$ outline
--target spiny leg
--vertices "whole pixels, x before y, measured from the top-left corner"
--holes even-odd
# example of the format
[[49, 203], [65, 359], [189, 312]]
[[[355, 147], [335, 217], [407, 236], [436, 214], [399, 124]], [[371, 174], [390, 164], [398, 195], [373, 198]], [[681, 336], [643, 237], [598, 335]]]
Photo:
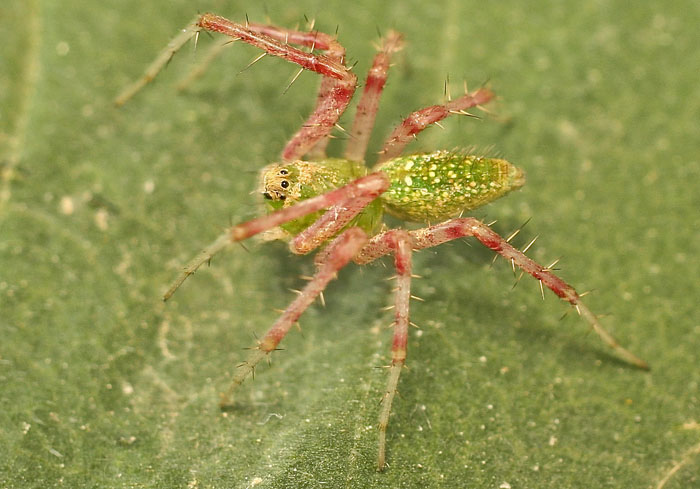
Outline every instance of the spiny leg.
[[312, 279], [303, 289], [299, 295], [287, 308], [252, 350], [247, 360], [239, 366], [229, 389], [221, 398], [221, 406], [226, 407], [232, 404], [232, 393], [253, 371], [257, 364], [271, 352], [275, 350], [280, 342], [302, 314], [335, 276], [353, 257], [367, 241], [367, 235], [359, 228], [354, 227], [348, 229], [332, 241], [328, 248], [323, 261]]
[[[240, 40], [259, 47], [266, 52], [262, 55], [270, 54], [284, 58], [301, 65], [293, 56], [295, 49], [291, 49], [289, 57], [284, 54], [284, 46], [289, 43], [326, 51], [326, 57], [340, 64], [344, 63], [345, 49], [330, 35], [316, 31], [306, 32], [282, 28], [275, 26], [246, 22], [245, 26], [211, 14], [197, 15], [157, 56], [155, 60], [148, 66], [142, 77], [124, 89], [120, 95], [115, 98], [115, 105], [122, 105], [126, 102], [157, 75], [180, 49], [191, 39], [197, 36], [203, 28], [218, 32], [222, 32], [234, 38], [233, 40]], [[234, 33], [224, 32], [219, 28], [211, 28], [201, 24], [204, 19], [216, 19], [226, 22], [229, 26], [233, 26], [277, 40], [277, 49], [273, 52], [265, 46], [264, 37], [251, 38], [239, 37]], [[213, 49], [212, 58], [206, 62], [211, 62], [219, 53], [220, 47], [226, 45], [220, 43]]]
[[191, 39], [197, 36], [201, 29], [197, 24], [199, 16], [192, 20], [177, 36], [170, 41], [166, 47], [161, 51], [147, 68], [141, 77], [123, 89], [121, 93], [114, 99], [115, 106], [122, 106], [147, 84], [153, 81], [157, 75], [168, 63], [177, 52]]
[[412, 243], [408, 232], [398, 229], [393, 229], [374, 236], [358, 255], [366, 254], [367, 250], [380, 249], [393, 250], [397, 284], [395, 291], [394, 317], [394, 331], [392, 345], [392, 363], [388, 366], [389, 374], [386, 390], [382, 399], [379, 421], [378, 463], [377, 470], [383, 470], [386, 458], [386, 432], [391, 412], [392, 403], [396, 393], [400, 374], [405, 364], [407, 347], [409, 319], [409, 309], [412, 262]]
[[[323, 100], [318, 100], [315, 109], [299, 131], [292, 138], [282, 152], [282, 159], [287, 161], [301, 158], [305, 154], [320, 140], [326, 138], [348, 105], [356, 87], [356, 77], [344, 64], [344, 60], [302, 51], [275, 39], [266, 34], [254, 32], [242, 25], [212, 14], [203, 14], [198, 23], [202, 28], [227, 35], [259, 47], [269, 54], [280, 57], [297, 64], [302, 68], [313, 71], [336, 81]], [[307, 42], [315, 33], [296, 33]], [[313, 43], [321, 42], [318, 38], [314, 38]], [[286, 32], [292, 42], [292, 33]], [[340, 46], [334, 42], [333, 46]]]
[[[574, 288], [555, 275], [551, 270], [537, 263], [528, 257], [524, 253], [510, 245], [506, 239], [496, 233], [487, 225], [475, 218], [457, 218], [433, 226], [409, 232], [414, 250], [422, 249], [435, 246], [454, 239], [471, 236], [475, 237], [483, 244], [508, 260], [513, 264], [537, 279], [561, 298], [570, 303], [589, 324], [602, 340], [610, 347], [625, 361], [639, 368], [650, 369], [647, 363], [620, 345], [602, 326], [595, 315], [582, 303], [579, 295]], [[373, 249], [365, 247], [355, 261], [359, 263], [367, 263], [391, 251], [385, 247], [377, 247]]]
[[[247, 23], [247, 27], [254, 31], [271, 37], [286, 44], [297, 44], [311, 49], [324, 51], [324, 56], [344, 65], [345, 49], [334, 37], [319, 31], [299, 31], [270, 25]], [[333, 92], [337, 84], [336, 79], [323, 76], [317, 97], [317, 106], [324, 104], [329, 97], [333, 97]], [[330, 133], [317, 140], [307, 152], [317, 159], [325, 158], [325, 149], [329, 141]], [[251, 62], [252, 65], [268, 53], [264, 53]], [[295, 80], [299, 72], [295, 76], [290, 84]]]
[[[380, 171], [355, 180], [344, 186], [322, 195], [301, 201], [294, 205], [243, 223], [236, 225], [229, 229], [188, 263], [163, 296], [163, 300], [168, 300], [185, 280], [197, 270], [201, 265], [210, 261], [214, 255], [232, 243], [243, 240], [286, 223], [323, 209], [331, 209], [322, 216], [309, 228], [296, 237], [292, 242], [292, 250], [298, 253], [307, 253], [324, 242], [334, 235], [365, 207], [357, 204], [358, 201], [368, 203], [385, 191], [389, 184], [386, 176]], [[311, 228], [313, 232], [306, 232]]]
[[[366, 184], [362, 183], [348, 189], [348, 197], [339, 202], [327, 207], [327, 212], [320, 217], [312, 224], [294, 237], [290, 243], [290, 250], [296, 254], [306, 254], [326, 242], [363, 210], [369, 204], [386, 190], [390, 184], [384, 173], [378, 172], [370, 175], [377, 179]], [[362, 182], [364, 177], [354, 182]], [[340, 188], [346, 189], [348, 185]]]
[[465, 114], [468, 109], [488, 103], [493, 98], [493, 94], [488, 88], [481, 88], [474, 92], [468, 93], [457, 99], [452, 100], [443, 105], [436, 105], [425, 108], [412, 113], [394, 130], [386, 141], [380, 153], [379, 163], [389, 160], [400, 155], [407, 144], [412, 140], [414, 136], [422, 131], [430, 125], [436, 123], [452, 114]]
[[602, 326], [595, 315], [581, 302], [580, 297], [573, 287], [562, 280], [547, 268], [537, 263], [508, 243], [506, 239], [499, 235], [484, 223], [474, 218], [458, 218], [423, 230], [419, 230], [412, 234], [414, 241], [414, 248], [419, 249], [434, 246], [446, 241], [465, 236], [474, 236], [483, 244], [508, 260], [513, 264], [537, 279], [561, 298], [570, 303], [591, 326], [601, 339], [623, 359], [627, 362], [639, 368], [649, 369], [648, 364], [621, 346]]
[[[202, 29], [220, 33], [255, 46], [263, 50], [268, 54], [282, 58], [299, 65], [303, 69], [313, 71], [334, 81], [325, 83], [322, 98], [318, 99], [314, 110], [302, 127], [287, 144], [282, 153], [282, 159], [287, 161], [301, 158], [305, 154], [318, 142], [328, 136], [349, 103], [356, 88], [356, 76], [344, 65], [344, 48], [328, 35], [314, 32], [308, 33], [287, 30], [269, 26], [256, 25], [248, 26], [233, 22], [216, 15], [208, 13], [200, 16], [190, 24], [159, 54], [140, 79], [127, 87], [115, 100], [115, 105], [122, 105], [146, 84], [150, 82], [180, 48], [190, 39], [198, 34]], [[289, 45], [286, 41], [326, 50], [329, 54], [323, 55], [306, 52]]]
[[[326, 149], [332, 137], [330, 133], [324, 137], [319, 139], [307, 153], [306, 157], [314, 161], [326, 159]], [[321, 81], [318, 94], [316, 100], [317, 105], [322, 104], [324, 100], [331, 96], [333, 90], [335, 85], [335, 80], [324, 77]]]
[[[246, 22], [245, 27], [254, 32], [266, 35], [286, 44], [294, 44], [323, 51], [325, 56], [343, 64], [345, 53], [344, 47], [328, 34], [318, 31], [302, 31], [263, 24]], [[187, 76], [176, 86], [180, 90], [186, 88], [191, 82], [203, 74], [211, 63], [215, 60], [222, 51], [224, 47], [234, 41], [223, 43], [215, 43], [206, 54], [201, 62], [197, 64]], [[269, 53], [264, 52], [251, 62], [244, 70], [254, 64]], [[324, 82], [334, 80], [323, 78]]]
[[[333, 37], [322, 32], [312, 30], [308, 32], [288, 30], [274, 26], [259, 26], [266, 30], [260, 31], [285, 42], [297, 43], [312, 49], [318, 49], [325, 52], [325, 56], [344, 64], [345, 52], [345, 48]], [[321, 81], [317, 98], [317, 107], [324, 105], [328, 99], [334, 97], [334, 91], [336, 88], [336, 79], [328, 77], [324, 77]], [[318, 139], [307, 152], [314, 159], [323, 159], [326, 155], [325, 151], [329, 142], [330, 132], [324, 136]]]
[[376, 54], [366, 79], [362, 96], [357, 106], [355, 117], [344, 157], [353, 161], [364, 161], [366, 150], [374, 124], [381, 94], [387, 79], [392, 54], [400, 50], [403, 46], [402, 36], [394, 31], [390, 31], [382, 41], [380, 52]]

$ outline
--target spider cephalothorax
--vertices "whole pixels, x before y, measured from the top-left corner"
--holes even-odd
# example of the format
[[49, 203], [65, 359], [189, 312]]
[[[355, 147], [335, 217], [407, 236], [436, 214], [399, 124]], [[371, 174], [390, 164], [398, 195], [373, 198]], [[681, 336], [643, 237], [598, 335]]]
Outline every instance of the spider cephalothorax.
[[[290, 249], [299, 255], [321, 248], [316, 257], [317, 272], [250, 353], [249, 358], [239, 366], [229, 391], [222, 396], [222, 406], [230, 405], [233, 389], [245, 380], [261, 360], [274, 351], [298, 318], [348, 262], [366, 264], [391, 253], [396, 271], [392, 359], [388, 369], [389, 377], [379, 416], [379, 470], [385, 467], [386, 429], [401, 370], [405, 363], [408, 335], [412, 251], [432, 247], [454, 239], [471, 236], [530, 275], [577, 309], [598, 335], [626, 361], [640, 368], [648, 368], [646, 363], [619, 345], [585, 306], [576, 291], [547, 268], [535, 262], [478, 219], [461, 215], [524, 185], [524, 172], [505, 160], [458, 152], [436, 151], [431, 153], [401, 155], [407, 143], [425, 128], [453, 114], [469, 114], [465, 111], [488, 103], [494, 95], [487, 88], [465, 93], [456, 99], [411, 113], [386, 139], [376, 164], [370, 169], [365, 164], [365, 152], [387, 76], [391, 55], [402, 47], [401, 35], [391, 31], [386, 35], [366, 79], [343, 158], [327, 158], [324, 151], [331, 131], [348, 105], [357, 86], [357, 77], [345, 66], [345, 50], [333, 37], [318, 31], [304, 32], [254, 23], [239, 24], [212, 14], [204, 14], [188, 25], [148, 67], [144, 76], [125, 89], [115, 102], [122, 105], [157, 74], [183, 44], [203, 30], [219, 32], [323, 75], [317, 105], [308, 119], [283, 149], [280, 162], [268, 166], [261, 171], [259, 189], [269, 213], [231, 228], [190, 262], [163, 297], [167, 300], [185, 279], [229, 244], [258, 235], [289, 240]], [[387, 229], [381, 218], [385, 212], [404, 220], [422, 223], [442, 222], [415, 230]], [[306, 52], [292, 45], [310, 48]]]

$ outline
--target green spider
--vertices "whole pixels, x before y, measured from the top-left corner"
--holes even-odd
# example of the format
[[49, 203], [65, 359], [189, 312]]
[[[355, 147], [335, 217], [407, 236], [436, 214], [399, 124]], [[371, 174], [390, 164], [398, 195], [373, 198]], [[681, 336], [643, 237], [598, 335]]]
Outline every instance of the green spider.
[[[364, 264], [393, 253], [396, 275], [392, 353], [387, 386], [381, 404], [379, 419], [378, 471], [386, 465], [386, 431], [401, 370], [405, 364], [408, 333], [412, 251], [432, 247], [454, 239], [471, 236], [535, 278], [576, 309], [607, 345], [628, 363], [647, 370], [648, 364], [624, 348], [601, 326], [596, 317], [581, 301], [578, 293], [548, 268], [536, 263], [477, 218], [456, 216], [495, 200], [525, 183], [523, 171], [504, 160], [446, 151], [401, 156], [402, 150], [420, 131], [452, 114], [468, 114], [466, 110], [488, 103], [494, 95], [485, 87], [442, 105], [431, 106], [410, 114], [385, 141], [377, 164], [370, 170], [363, 161], [392, 54], [402, 48], [402, 37], [393, 31], [386, 35], [367, 76], [343, 159], [324, 156], [329, 136], [357, 89], [357, 78], [345, 64], [345, 50], [332, 36], [316, 31], [305, 32], [252, 23], [239, 24], [212, 14], [199, 15], [160, 53], [141, 78], [125, 89], [114, 102], [121, 106], [154, 77], [186, 42], [204, 30], [221, 33], [264, 50], [264, 54], [278, 56], [323, 76], [315, 110], [284, 148], [280, 161], [262, 169], [259, 190], [267, 205], [269, 214], [234, 226], [192, 260], [164, 295], [166, 301], [189, 276], [229, 244], [261, 234], [267, 239], [286, 239], [293, 253], [304, 254], [320, 248], [315, 260], [316, 273], [237, 369], [230, 388], [221, 398], [222, 408], [232, 404], [232, 391], [250, 375], [258, 363], [275, 349], [308, 306], [320, 295], [330, 280], [349, 262]], [[384, 212], [410, 222], [441, 222], [418, 230], [387, 229], [381, 220]], [[291, 45], [298, 45], [311, 49], [305, 52]]]

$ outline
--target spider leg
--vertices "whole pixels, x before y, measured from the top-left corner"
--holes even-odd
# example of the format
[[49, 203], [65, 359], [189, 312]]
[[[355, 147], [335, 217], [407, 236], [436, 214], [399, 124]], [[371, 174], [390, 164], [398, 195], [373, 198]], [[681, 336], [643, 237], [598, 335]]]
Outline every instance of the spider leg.
[[114, 104], [119, 107], [123, 105], [129, 100], [146, 85], [154, 80], [157, 75], [169, 62], [172, 58], [189, 40], [198, 35], [201, 29], [197, 24], [198, 16], [190, 23], [178, 33], [156, 57], [146, 69], [141, 77], [124, 88], [114, 100]]
[[378, 464], [376, 470], [383, 470], [386, 458], [386, 432], [390, 416], [392, 403], [396, 393], [400, 374], [406, 359], [409, 319], [409, 309], [412, 261], [412, 239], [407, 231], [399, 229], [393, 229], [373, 236], [356, 256], [362, 256], [373, 253], [374, 250], [383, 250], [394, 253], [394, 261], [397, 283], [394, 300], [394, 328], [392, 346], [392, 361], [388, 367], [389, 373], [386, 389], [382, 399], [379, 420]]
[[271, 352], [275, 350], [280, 342], [302, 314], [343, 267], [348, 263], [367, 241], [367, 235], [359, 228], [353, 227], [344, 231], [330, 243], [325, 254], [325, 258], [318, 268], [316, 273], [293, 302], [288, 307], [252, 350], [246, 361], [239, 365], [228, 391], [222, 395], [220, 404], [223, 408], [231, 405], [233, 391], [253, 372], [256, 365]]
[[[229, 241], [243, 239], [285, 222], [324, 208], [328, 210], [310, 226], [295, 237], [290, 243], [290, 247], [293, 252], [301, 254], [306, 253], [327, 242], [347, 225], [355, 216], [388, 187], [388, 181], [383, 173], [379, 172], [356, 180], [345, 186], [328, 193], [299, 203], [258, 219], [233, 227], [226, 237]], [[366, 233], [358, 227], [351, 227], [340, 233], [316, 258], [317, 271], [311, 280], [263, 337], [244, 363], [240, 365], [226, 394], [222, 395], [221, 407], [230, 406], [233, 392], [253, 371], [256, 365], [271, 352], [275, 350], [277, 346], [301, 315], [343, 267], [357, 255], [368, 239]], [[404, 247], [410, 251], [410, 240], [407, 234], [403, 240], [407, 243]], [[408, 268], [410, 277], [410, 255], [408, 256]], [[307, 207], [300, 212], [298, 208], [303, 206]], [[212, 248], [216, 249], [216, 241]], [[407, 322], [407, 308], [405, 316]]]
[[[325, 33], [317, 31], [306, 32], [286, 29], [275, 26], [249, 23], [248, 27], [252, 30], [269, 36], [285, 43], [297, 44], [310, 48], [324, 51], [324, 56], [344, 65], [345, 49], [335, 38]], [[328, 100], [332, 100], [336, 96], [337, 80], [331, 77], [324, 76], [321, 82], [317, 98], [315, 115], [321, 107], [328, 106]], [[320, 137], [304, 152], [312, 154], [314, 158], [319, 159], [325, 157], [325, 149], [329, 141], [330, 130], [324, 136]], [[304, 125], [317, 124], [319, 121], [312, 121], [313, 115]], [[345, 107], [334, 109], [338, 111], [338, 119], [347, 105], [346, 102]], [[300, 156], [287, 158], [283, 155], [283, 159], [294, 159]], [[330, 126], [331, 127], [337, 123], [337, 118]], [[348, 98], [348, 103], [352, 96], [352, 92]], [[356, 78], [353, 86], [356, 87]]]
[[411, 251], [432, 247], [454, 239], [470, 236], [476, 237], [480, 242], [534, 277], [557, 294], [561, 298], [573, 305], [605, 343], [612, 348], [625, 361], [640, 368], [649, 369], [647, 363], [625, 349], [602, 327], [594, 314], [580, 301], [580, 297], [575, 290], [548, 269], [536, 263], [483, 223], [475, 218], [456, 218], [437, 225], [412, 231], [406, 231], [395, 229], [373, 236], [353, 259], [357, 264], [365, 264], [390, 253], [394, 253], [398, 284], [395, 293], [395, 307], [394, 334], [392, 348], [392, 357], [386, 391], [382, 400], [379, 421], [378, 470], [383, 470], [386, 458], [386, 431], [391, 411], [392, 402], [395, 395], [401, 370], [405, 364], [408, 332], [411, 271]]
[[[319, 142], [328, 136], [349, 103], [356, 88], [357, 77], [344, 65], [345, 49], [329, 35], [317, 32], [301, 32], [258, 24], [240, 24], [210, 13], [206, 13], [198, 17], [184, 28], [154, 60], [141, 78], [124, 89], [115, 100], [116, 105], [122, 105], [144, 86], [152, 80], [182, 46], [202, 30], [218, 32], [260, 48], [268, 54], [282, 58], [299, 65], [303, 69], [313, 71], [323, 76], [324, 80], [315, 109], [301, 128], [287, 144], [282, 153], [282, 160], [299, 159]], [[289, 43], [297, 44], [325, 51], [325, 55], [316, 54], [293, 47]]]
[[[312, 160], [321, 160], [327, 157], [326, 150], [331, 138], [330, 132], [325, 137], [319, 138], [307, 153], [307, 157]], [[331, 96], [335, 85], [335, 80], [330, 78], [324, 77], [321, 81], [316, 101], [317, 106], [323, 104], [326, 99]]]
[[422, 131], [431, 124], [437, 123], [452, 114], [464, 113], [470, 108], [485, 104], [493, 98], [493, 93], [487, 88], [481, 88], [473, 92], [467, 93], [462, 96], [443, 105], [434, 105], [411, 113], [391, 134], [387, 139], [380, 153], [378, 164], [400, 155], [407, 144], [412, 140], [414, 136]]
[[[493, 231], [489, 226], [473, 217], [452, 219], [440, 224], [409, 232], [414, 250], [432, 247], [457, 238], [472, 236], [476, 238], [483, 244], [538, 280], [562, 299], [570, 303], [589, 324], [602, 340], [606, 344], [616, 352], [618, 356], [628, 363], [642, 369], [650, 369], [647, 363], [620, 345], [614, 337], [606, 330], [602, 326], [595, 315], [583, 304], [579, 295], [574, 288], [555, 275], [551, 270], [537, 263], [528, 257], [524, 253], [510, 245], [506, 239]], [[390, 252], [390, 248], [385, 245], [372, 248], [366, 246], [355, 259], [358, 264], [366, 263]]]
[[375, 172], [325, 194], [302, 201], [294, 205], [234, 226], [229, 229], [188, 263], [163, 296], [163, 300], [168, 300], [186, 279], [195, 272], [201, 265], [210, 261], [213, 256], [232, 243], [243, 240], [270, 229], [323, 209], [329, 209], [315, 223], [298, 235], [290, 244], [292, 251], [298, 254], [307, 253], [320, 245], [336, 234], [369, 203], [388, 188], [389, 183], [386, 176], [381, 172]]
[[403, 40], [401, 34], [391, 30], [383, 40], [379, 53], [375, 55], [372, 66], [369, 71], [366, 79], [363, 92], [356, 109], [356, 113], [345, 153], [346, 158], [353, 161], [364, 161], [366, 150], [374, 124], [381, 94], [387, 79], [392, 54], [403, 48]]

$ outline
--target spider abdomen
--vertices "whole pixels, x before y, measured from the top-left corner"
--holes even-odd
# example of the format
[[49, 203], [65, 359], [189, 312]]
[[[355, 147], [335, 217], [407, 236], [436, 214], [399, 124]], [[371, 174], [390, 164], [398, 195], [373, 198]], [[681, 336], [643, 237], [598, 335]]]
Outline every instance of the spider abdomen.
[[432, 153], [408, 155], [395, 158], [380, 164], [374, 169], [382, 171], [388, 175], [391, 182], [390, 188], [380, 197], [388, 213], [406, 221], [425, 222], [442, 220], [486, 204], [523, 185], [525, 178], [523, 171], [503, 159], [482, 157], [458, 152], [438, 151]]

